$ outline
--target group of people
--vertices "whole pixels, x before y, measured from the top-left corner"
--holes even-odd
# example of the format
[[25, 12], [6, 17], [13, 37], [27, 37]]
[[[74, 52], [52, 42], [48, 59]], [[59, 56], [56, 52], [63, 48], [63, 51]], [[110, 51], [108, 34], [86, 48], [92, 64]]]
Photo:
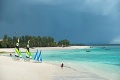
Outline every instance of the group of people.
[[[19, 49], [19, 38], [16, 44], [15, 49], [16, 52], [15, 57], [20, 57], [21, 59], [22, 55]], [[26, 48], [26, 58], [33, 58], [30, 56], [29, 47], [29, 41], [31, 40], [28, 40]]]

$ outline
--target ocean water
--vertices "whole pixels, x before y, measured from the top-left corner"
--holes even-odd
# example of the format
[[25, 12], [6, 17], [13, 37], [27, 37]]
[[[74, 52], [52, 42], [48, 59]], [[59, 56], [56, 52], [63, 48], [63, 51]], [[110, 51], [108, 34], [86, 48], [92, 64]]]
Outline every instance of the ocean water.
[[[105, 78], [107, 75], [107, 79], [109, 75], [109, 79], [112, 75], [112, 77], [111, 80], [112, 80], [112, 78], [117, 80], [120, 80], [115, 77], [119, 77], [120, 78], [119, 76], [120, 72], [120, 46], [94, 46], [91, 48], [83, 49], [79, 49], [63, 50], [43, 50], [42, 52], [42, 56], [43, 62], [47, 62], [58, 65], [58, 66], [62, 63], [64, 63], [65, 66], [68, 66], [79, 71], [80, 70], [79, 67], [81, 65], [83, 65], [88, 69], [92, 71], [99, 72], [97, 73], [101, 76], [102, 74], [102, 76], [106, 75]], [[88, 50], [91, 52], [86, 52], [86, 50]]]
[[[43, 61], [58, 61], [62, 62], [66, 61], [75, 62], [82, 62], [80, 61], [89, 62], [96, 62], [104, 64], [112, 65], [120, 67], [120, 46], [108, 46], [102, 47], [96, 46], [96, 47], [85, 49], [79, 49], [63, 50], [52, 50], [42, 51], [42, 55]], [[88, 50], [91, 52], [86, 52], [86, 50]]]

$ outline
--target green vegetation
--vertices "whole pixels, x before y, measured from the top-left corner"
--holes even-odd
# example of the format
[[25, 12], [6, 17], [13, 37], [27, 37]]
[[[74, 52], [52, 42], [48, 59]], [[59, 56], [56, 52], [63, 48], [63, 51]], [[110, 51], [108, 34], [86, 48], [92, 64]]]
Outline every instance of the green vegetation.
[[65, 39], [66, 40], [62, 40], [58, 42], [58, 45], [61, 45], [62, 47], [69, 46], [70, 42], [69, 41]]
[[39, 36], [35, 37], [37, 36], [29, 36], [27, 35], [19, 37], [13, 36], [12, 38], [7, 36], [6, 33], [3, 38], [3, 41], [0, 41], [0, 48], [14, 48], [18, 38], [19, 38], [20, 42], [20, 47], [26, 47], [28, 40], [30, 40], [30, 47], [51, 47], [62, 46], [66, 47], [70, 45], [69, 39], [68, 41], [67, 39], [58, 41], [58, 42], [59, 43], [55, 42], [54, 38], [45, 36], [43, 37]]
[[72, 46], [87, 46], [84, 44], [79, 44], [75, 43], [77, 44], [69, 44]]

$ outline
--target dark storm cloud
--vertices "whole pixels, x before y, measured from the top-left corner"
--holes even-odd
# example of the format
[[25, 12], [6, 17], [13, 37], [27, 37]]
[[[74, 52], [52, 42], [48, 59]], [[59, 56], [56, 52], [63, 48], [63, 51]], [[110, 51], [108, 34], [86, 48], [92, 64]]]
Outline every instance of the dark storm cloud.
[[18, 31], [19, 33], [19, 35], [27, 35], [25, 34], [34, 35], [38, 35], [45, 36], [43, 35], [52, 36], [57, 40], [62, 39], [68, 39], [73, 43], [120, 43], [120, 1], [118, 0], [2, 0], [2, 6], [0, 9], [1, 14], [0, 15], [0, 29], [2, 30], [0, 34], [1, 34], [0, 37], [1, 36], [6, 33], [12, 36], [14, 35], [14, 31]]

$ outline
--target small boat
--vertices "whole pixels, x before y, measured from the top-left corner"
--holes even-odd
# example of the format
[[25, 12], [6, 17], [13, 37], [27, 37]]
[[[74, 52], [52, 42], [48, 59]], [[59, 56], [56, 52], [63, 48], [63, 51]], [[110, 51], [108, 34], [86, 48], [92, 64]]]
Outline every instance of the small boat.
[[41, 50], [39, 54], [37, 49], [35, 56], [34, 55], [34, 60], [38, 62], [42, 62], [41, 52]]
[[102, 49], [105, 49], [105, 47], [102, 47]]
[[90, 52], [90, 50], [86, 50], [86, 52]]
[[107, 49], [105, 50], [109, 50], [111, 49]]
[[93, 48], [91, 45], [90, 48]]

